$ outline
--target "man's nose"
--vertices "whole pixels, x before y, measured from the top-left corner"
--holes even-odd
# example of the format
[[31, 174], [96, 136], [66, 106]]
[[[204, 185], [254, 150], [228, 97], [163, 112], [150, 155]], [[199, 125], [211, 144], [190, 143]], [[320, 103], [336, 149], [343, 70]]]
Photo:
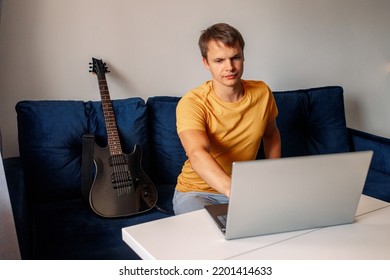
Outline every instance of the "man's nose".
[[234, 64], [232, 59], [227, 59], [227, 65], [226, 66], [228, 70], [234, 69]]

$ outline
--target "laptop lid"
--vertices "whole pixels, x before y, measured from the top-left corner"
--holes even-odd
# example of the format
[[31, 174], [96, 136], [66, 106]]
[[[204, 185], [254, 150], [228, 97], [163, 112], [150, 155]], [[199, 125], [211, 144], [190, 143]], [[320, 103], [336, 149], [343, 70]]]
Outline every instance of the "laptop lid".
[[366, 178], [373, 153], [371, 150], [361, 152], [355, 152], [262, 160], [239, 162], [233, 163], [231, 190], [227, 216], [225, 238], [230, 239], [328, 226], [353, 223]]

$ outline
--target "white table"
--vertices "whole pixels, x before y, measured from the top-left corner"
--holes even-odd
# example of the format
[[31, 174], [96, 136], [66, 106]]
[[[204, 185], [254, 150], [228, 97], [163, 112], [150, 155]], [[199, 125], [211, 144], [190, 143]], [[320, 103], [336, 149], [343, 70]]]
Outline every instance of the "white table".
[[143, 259], [171, 260], [235, 259], [390, 259], [390, 204], [386, 202], [362, 195], [356, 215], [356, 222], [352, 224], [268, 235], [226, 241], [207, 211], [202, 210], [128, 227], [122, 229], [123, 240]]

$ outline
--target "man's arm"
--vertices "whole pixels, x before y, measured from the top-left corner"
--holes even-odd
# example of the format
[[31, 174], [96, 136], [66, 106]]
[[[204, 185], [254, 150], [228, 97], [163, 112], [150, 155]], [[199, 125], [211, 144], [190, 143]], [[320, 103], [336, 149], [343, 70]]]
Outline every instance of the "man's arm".
[[279, 130], [276, 124], [276, 120], [274, 120], [268, 123], [263, 136], [264, 152], [265, 156], [267, 159], [276, 158], [280, 158], [281, 156], [281, 140]]
[[209, 186], [213, 188], [217, 191], [229, 197], [230, 193], [230, 188], [231, 180], [230, 176], [226, 173], [210, 153], [210, 144], [207, 136], [205, 132], [200, 130], [186, 130], [180, 133], [179, 137], [188, 157], [190, 162], [193, 169]]

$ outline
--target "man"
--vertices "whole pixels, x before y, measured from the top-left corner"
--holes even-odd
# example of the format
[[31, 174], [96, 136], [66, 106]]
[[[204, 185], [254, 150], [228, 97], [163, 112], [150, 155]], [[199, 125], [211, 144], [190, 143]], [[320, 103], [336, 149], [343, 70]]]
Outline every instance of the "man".
[[212, 80], [185, 94], [178, 104], [176, 112], [177, 120], [177, 132], [188, 157], [179, 176], [173, 201], [175, 215], [200, 209], [209, 204], [228, 203], [230, 192], [232, 163], [236, 161], [255, 160], [261, 141], [263, 141], [265, 158], [279, 158], [281, 154], [281, 143], [279, 131], [275, 122], [278, 112], [272, 93], [266, 84], [260, 81], [247, 81], [241, 79], [244, 67], [244, 39], [238, 30], [227, 24], [222, 23], [214, 25], [203, 31], [199, 39], [199, 44], [204, 65], [211, 73]]

